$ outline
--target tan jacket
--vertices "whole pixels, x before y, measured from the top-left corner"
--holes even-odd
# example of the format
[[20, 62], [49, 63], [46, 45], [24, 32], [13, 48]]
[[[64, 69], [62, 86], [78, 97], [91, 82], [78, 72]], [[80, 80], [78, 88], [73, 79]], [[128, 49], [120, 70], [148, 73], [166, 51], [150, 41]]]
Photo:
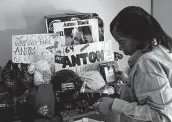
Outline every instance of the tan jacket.
[[161, 46], [158, 46], [150, 52], [144, 53], [142, 56], [141, 52], [139, 56], [135, 54], [130, 58], [135, 60], [132, 60], [134, 61], [129, 63], [134, 64], [129, 75], [129, 78], [127, 83], [122, 89], [121, 95], [121, 99], [115, 99], [112, 106], [112, 111], [115, 115], [117, 113], [121, 114], [121, 122], [172, 122], [172, 67], [172, 53], [171, 53], [167, 50]]

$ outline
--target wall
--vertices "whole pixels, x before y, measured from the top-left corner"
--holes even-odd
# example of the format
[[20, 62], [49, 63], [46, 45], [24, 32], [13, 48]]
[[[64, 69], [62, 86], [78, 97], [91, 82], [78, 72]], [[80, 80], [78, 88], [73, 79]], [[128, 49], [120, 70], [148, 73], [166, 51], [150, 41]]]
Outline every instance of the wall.
[[171, 8], [172, 4], [172, 0], [153, 0], [153, 15], [158, 21], [161, 25], [162, 27], [167, 33], [168, 34], [171, 36], [172, 36], [172, 17], [170, 13], [172, 10], [172, 6]]
[[[46, 33], [44, 18], [45, 15], [49, 15], [62, 13], [75, 12], [87, 12], [91, 13], [94, 12], [100, 15], [100, 16], [103, 20], [105, 24], [105, 40], [109, 40], [114, 40], [111, 35], [109, 31], [109, 25], [111, 21], [118, 12], [119, 11], [126, 6], [131, 5], [136, 5], [145, 8], [149, 13], [151, 9], [150, 0], [1, 0], [0, 9], [0, 66], [4, 66], [7, 61], [12, 57], [11, 53], [12, 41], [11, 39], [12, 35], [21, 34], [33, 34]], [[127, 65], [126, 61], [128, 57], [124, 57], [120, 64], [121, 69], [125, 69], [126, 65]], [[118, 47], [117, 42], [113, 41], [114, 49], [114, 51], [118, 51]]]

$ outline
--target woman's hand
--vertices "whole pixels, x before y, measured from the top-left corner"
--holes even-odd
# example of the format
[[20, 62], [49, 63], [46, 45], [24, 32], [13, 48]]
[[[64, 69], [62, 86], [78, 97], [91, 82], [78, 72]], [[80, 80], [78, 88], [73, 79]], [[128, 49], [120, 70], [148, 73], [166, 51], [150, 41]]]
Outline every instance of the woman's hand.
[[104, 97], [100, 99], [93, 105], [93, 106], [98, 113], [105, 115], [109, 115], [111, 113], [111, 109], [114, 99], [109, 97]]
[[116, 73], [116, 78], [120, 80], [124, 83], [127, 82], [128, 78], [128, 76], [125, 72], [119, 71]]

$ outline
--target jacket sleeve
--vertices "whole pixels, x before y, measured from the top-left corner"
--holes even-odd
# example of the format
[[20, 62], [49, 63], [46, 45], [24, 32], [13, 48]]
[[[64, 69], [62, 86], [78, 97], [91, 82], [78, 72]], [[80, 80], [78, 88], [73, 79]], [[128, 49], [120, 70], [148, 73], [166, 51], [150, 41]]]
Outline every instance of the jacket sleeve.
[[118, 113], [123, 114], [133, 119], [146, 121], [159, 122], [170, 122], [171, 119], [172, 121], [172, 89], [170, 85], [169, 80], [164, 70], [164, 66], [162, 69], [162, 65], [158, 62], [150, 59], [144, 59], [146, 60], [141, 60], [136, 66], [136, 72], [134, 73], [133, 82], [132, 88], [133, 88], [138, 102], [130, 102], [119, 99], [116, 98], [113, 103], [112, 108], [112, 112], [114, 113]]

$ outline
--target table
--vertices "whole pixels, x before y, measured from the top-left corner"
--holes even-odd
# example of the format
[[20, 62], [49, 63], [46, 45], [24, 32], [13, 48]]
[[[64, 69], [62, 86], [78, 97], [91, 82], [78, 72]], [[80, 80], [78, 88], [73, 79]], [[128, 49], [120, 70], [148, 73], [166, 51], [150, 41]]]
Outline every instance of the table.
[[70, 110], [72, 111], [61, 112], [61, 113], [63, 117], [63, 121], [66, 122], [70, 122], [78, 120], [84, 118], [88, 118], [100, 121], [104, 121], [104, 116], [102, 115], [96, 114], [96, 112], [95, 111], [91, 111], [84, 113], [79, 113], [79, 111], [77, 110]]

